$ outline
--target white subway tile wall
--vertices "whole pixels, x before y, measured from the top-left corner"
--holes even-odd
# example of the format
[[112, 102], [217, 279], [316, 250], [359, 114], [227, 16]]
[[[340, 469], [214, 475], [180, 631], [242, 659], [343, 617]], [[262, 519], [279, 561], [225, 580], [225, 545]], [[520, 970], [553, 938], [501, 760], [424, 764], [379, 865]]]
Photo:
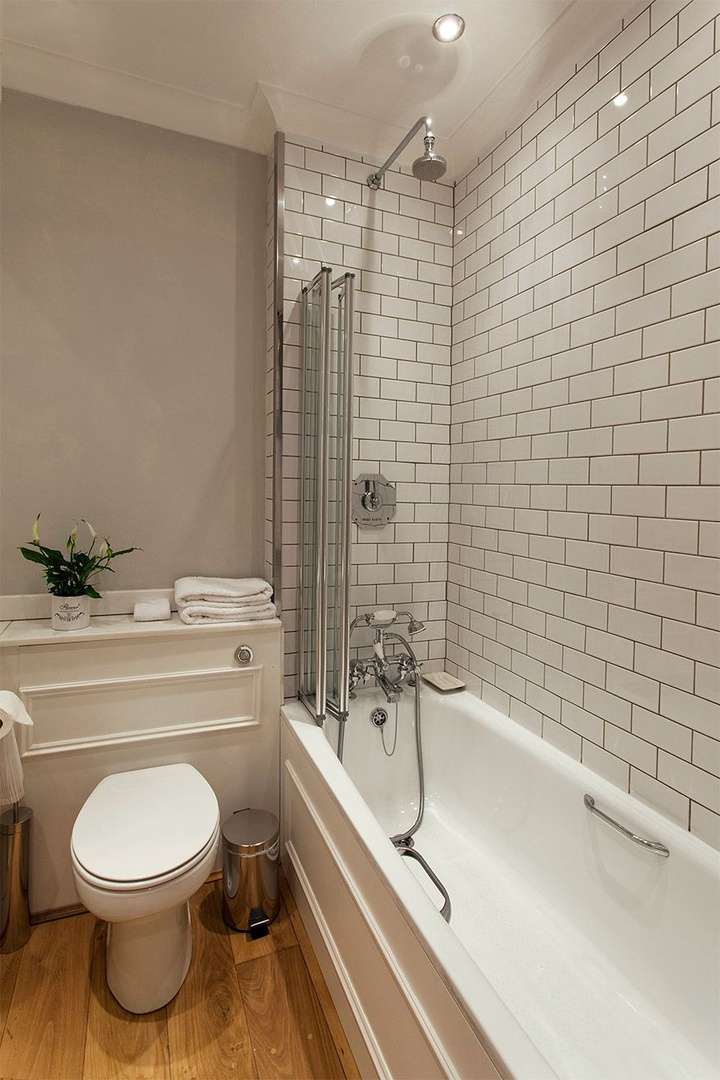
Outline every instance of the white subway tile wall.
[[[409, 609], [426, 624], [426, 632], [413, 643], [419, 657], [431, 669], [443, 669], [446, 649], [446, 598], [450, 445], [450, 334], [452, 290], [453, 190], [449, 185], [423, 183], [399, 171], [387, 172], [381, 191], [371, 191], [365, 179], [379, 165], [340, 155], [304, 139], [286, 137], [284, 424], [284, 525], [282, 602], [285, 631], [286, 694], [297, 693], [298, 530], [300, 310], [300, 292], [324, 264], [332, 266], [334, 278], [348, 271], [356, 275], [354, 451], [353, 476], [379, 472], [396, 488], [397, 512], [393, 522], [379, 529], [353, 529], [352, 614], [390, 606]], [[352, 644], [368, 640], [359, 631]]]
[[720, 564], [718, 475], [720, 347], [718, 337], [720, 203], [717, 199], [720, 141], [717, 88], [720, 84], [720, 5], [704, 0], [671, 5], [655, 0], [457, 184], [453, 289], [451, 469], [447, 665], [494, 706], [710, 842], [718, 844], [720, 817]]
[[384, 606], [410, 607], [429, 627], [416, 642], [421, 659], [459, 675], [493, 706], [711, 843], [720, 844], [720, 497], [720, 343], [720, 5], [714, 0], [654, 1], [538, 106], [455, 186], [422, 184], [404, 172], [388, 171], [382, 191], [370, 192], [365, 177], [377, 166], [295, 136], [286, 142], [283, 622], [286, 629], [286, 693], [297, 690], [299, 294], [323, 263], [356, 274], [356, 351], [354, 473], [381, 471], [397, 488], [398, 512], [394, 523], [378, 531], [353, 530], [353, 605], [361, 612]]

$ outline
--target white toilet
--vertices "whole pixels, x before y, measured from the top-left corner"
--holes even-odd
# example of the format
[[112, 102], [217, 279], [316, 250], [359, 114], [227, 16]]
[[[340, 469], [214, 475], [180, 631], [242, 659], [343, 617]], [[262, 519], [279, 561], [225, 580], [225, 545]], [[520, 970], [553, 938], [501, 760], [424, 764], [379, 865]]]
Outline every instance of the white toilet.
[[213, 870], [220, 831], [219, 807], [214, 792], [202, 775], [190, 764], [176, 764], [110, 775], [101, 781], [87, 799], [75, 821], [71, 841], [71, 856], [76, 889], [81, 901], [90, 912], [109, 923], [106, 950], [108, 986], [119, 1003], [128, 1011], [140, 1014], [159, 1009], [175, 996], [187, 975], [192, 949], [189, 900]]

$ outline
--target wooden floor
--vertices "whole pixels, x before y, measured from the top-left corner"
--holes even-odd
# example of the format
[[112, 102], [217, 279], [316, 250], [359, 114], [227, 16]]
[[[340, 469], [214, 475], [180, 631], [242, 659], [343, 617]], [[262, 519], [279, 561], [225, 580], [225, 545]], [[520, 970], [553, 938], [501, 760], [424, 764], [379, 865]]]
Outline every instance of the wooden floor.
[[193, 956], [189, 973], [178, 995], [165, 1008], [143, 1016], [131, 1016], [116, 1003], [105, 983], [105, 926], [88, 913], [34, 926], [30, 941], [18, 952], [0, 956], [0, 1080], [218, 1080], [252, 1078], [283, 1078], [287, 1080], [356, 1078], [360, 1077], [290, 891], [284, 886], [281, 910], [267, 937], [252, 941], [248, 935], [229, 931], [221, 917], [221, 882], [205, 885], [192, 900]]

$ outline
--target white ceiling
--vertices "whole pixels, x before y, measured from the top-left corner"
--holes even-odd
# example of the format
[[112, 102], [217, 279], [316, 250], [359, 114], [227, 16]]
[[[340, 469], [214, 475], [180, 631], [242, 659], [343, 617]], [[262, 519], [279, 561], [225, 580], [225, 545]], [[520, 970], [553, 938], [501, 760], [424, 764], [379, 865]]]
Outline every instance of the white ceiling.
[[[637, 0], [85, 0], [2, 0], [2, 85], [266, 153], [275, 128], [360, 154], [380, 164], [421, 114], [433, 117], [438, 151], [449, 159], [448, 179], [453, 179], [534, 105], [536, 98], [574, 70], [575, 61], [587, 59], [621, 23], [645, 5]], [[436, 16], [455, 9], [466, 19], [466, 32], [457, 43], [440, 44], [430, 30]], [[405, 155], [411, 160], [420, 148], [412, 145]]]

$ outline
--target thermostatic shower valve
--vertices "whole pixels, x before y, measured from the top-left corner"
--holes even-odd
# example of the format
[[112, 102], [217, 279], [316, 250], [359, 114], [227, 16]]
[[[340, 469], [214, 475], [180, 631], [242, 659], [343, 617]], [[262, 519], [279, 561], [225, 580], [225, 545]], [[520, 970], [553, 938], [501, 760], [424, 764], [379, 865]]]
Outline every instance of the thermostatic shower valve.
[[374, 528], [386, 525], [395, 516], [396, 504], [396, 495], [395, 490], [381, 474], [362, 474], [353, 482], [352, 509], [352, 519], [359, 527]]

